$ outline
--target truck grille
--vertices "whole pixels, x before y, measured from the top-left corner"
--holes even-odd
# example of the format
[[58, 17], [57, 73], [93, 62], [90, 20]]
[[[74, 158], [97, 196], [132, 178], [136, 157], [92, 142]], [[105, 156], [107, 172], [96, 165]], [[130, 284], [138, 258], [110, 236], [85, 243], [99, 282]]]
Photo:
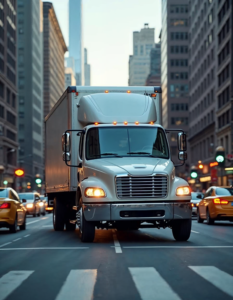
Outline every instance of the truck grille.
[[156, 176], [138, 177], [128, 177], [124, 176], [120, 177], [116, 177], [116, 181], [117, 197], [120, 198], [163, 198], [167, 196], [167, 176], [165, 175], [154, 175]]

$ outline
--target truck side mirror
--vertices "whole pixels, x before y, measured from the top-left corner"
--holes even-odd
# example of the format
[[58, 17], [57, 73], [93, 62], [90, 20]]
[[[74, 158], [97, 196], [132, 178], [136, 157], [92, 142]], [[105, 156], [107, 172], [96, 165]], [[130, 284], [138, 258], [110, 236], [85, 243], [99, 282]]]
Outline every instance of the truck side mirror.
[[63, 161], [67, 161], [65, 162], [70, 161], [71, 161], [71, 154], [66, 152], [63, 152]]
[[181, 151], [185, 151], [187, 150], [186, 135], [185, 133], [180, 133], [182, 132], [178, 133], [177, 138], [178, 146], [178, 150]]
[[22, 203], [26, 203], [28, 201], [26, 199], [22, 199]]
[[178, 155], [178, 159], [182, 161], [188, 160], [187, 159], [187, 153], [183, 151], [180, 151]]
[[71, 139], [70, 134], [66, 132], [66, 134], [65, 132], [62, 136], [62, 151], [65, 152], [70, 152], [71, 150]]

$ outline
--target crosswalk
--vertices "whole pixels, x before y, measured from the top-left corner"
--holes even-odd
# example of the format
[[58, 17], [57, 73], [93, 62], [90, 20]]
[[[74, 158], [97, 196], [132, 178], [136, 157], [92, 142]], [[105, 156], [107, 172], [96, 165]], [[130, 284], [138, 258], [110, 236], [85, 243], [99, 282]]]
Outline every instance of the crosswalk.
[[[142, 300], [154, 300], [152, 299], [161, 300], [186, 300], [181, 298], [154, 267], [128, 267], [128, 273], [131, 277], [135, 287], [127, 287], [130, 289], [135, 289], [141, 299]], [[86, 300], [95, 299], [94, 294], [95, 285], [97, 284], [98, 273], [98, 269], [80, 269], [76, 270], [70, 270], [70, 271], [63, 284], [61, 283], [55, 300], [73, 299]], [[233, 298], [233, 276], [225, 272], [214, 266], [188, 266], [195, 274], [199, 275], [202, 280], [205, 280], [227, 295]], [[36, 276], [36, 270], [18, 270], [16, 271], [11, 271], [0, 277], [0, 300], [8, 299], [6, 298], [19, 288], [24, 282], [27, 283], [27, 279], [32, 276]]]

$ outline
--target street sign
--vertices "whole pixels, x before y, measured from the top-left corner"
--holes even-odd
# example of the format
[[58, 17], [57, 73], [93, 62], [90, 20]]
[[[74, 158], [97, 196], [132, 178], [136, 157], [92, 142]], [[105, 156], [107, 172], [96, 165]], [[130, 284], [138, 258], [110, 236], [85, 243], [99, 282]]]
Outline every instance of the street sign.
[[233, 154], [228, 154], [227, 157], [227, 159], [232, 161], [233, 159]]
[[218, 178], [217, 173], [217, 169], [211, 169], [211, 182], [217, 182]]

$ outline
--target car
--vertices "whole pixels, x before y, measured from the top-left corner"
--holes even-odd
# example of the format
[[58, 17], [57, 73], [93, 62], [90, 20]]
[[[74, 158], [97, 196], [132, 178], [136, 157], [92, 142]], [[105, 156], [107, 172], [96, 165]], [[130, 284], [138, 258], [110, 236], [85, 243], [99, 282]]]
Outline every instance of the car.
[[33, 217], [40, 216], [41, 212], [41, 201], [38, 193], [34, 192], [30, 192], [32, 193], [19, 193], [19, 196], [21, 200], [27, 200], [25, 201], [24, 201], [24, 205], [27, 211], [27, 215], [33, 215]]
[[48, 205], [48, 197], [41, 195], [40, 196], [41, 201], [43, 201], [44, 205], [45, 211], [47, 211]]
[[[204, 194], [200, 192], [191, 192], [191, 195], [192, 215], [195, 215], [196, 217], [197, 213], [197, 205], [201, 200], [203, 198]], [[201, 196], [201, 198], [199, 197], [196, 196]]]
[[205, 219], [209, 225], [213, 224], [215, 220], [226, 220], [233, 221], [233, 187], [223, 187], [213, 186], [208, 189], [204, 195], [203, 199], [200, 201], [197, 207], [197, 222], [202, 224]]
[[46, 209], [48, 204], [46, 198], [48, 198], [41, 195], [39, 195], [40, 199], [40, 201], [41, 201], [39, 205], [40, 205], [41, 210], [41, 214], [44, 216], [46, 213]]
[[0, 227], [4, 227], [9, 228], [10, 232], [16, 234], [17, 230], [18, 225], [21, 231], [26, 229], [26, 209], [22, 203], [26, 201], [21, 201], [16, 191], [11, 188], [0, 188]]

